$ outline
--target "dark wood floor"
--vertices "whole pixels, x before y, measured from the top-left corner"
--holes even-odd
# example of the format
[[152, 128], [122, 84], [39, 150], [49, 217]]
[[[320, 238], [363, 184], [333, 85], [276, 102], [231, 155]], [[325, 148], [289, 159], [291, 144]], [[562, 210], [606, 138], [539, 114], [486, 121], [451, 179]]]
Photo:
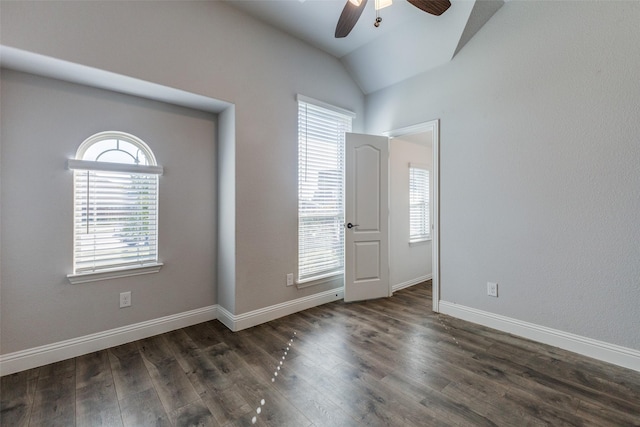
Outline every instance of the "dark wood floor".
[[233, 334], [217, 320], [1, 378], [1, 424], [5, 426], [246, 426], [255, 425], [286, 426], [483, 426], [488, 425], [511, 426], [623, 426], [640, 425], [640, 373], [606, 364], [432, 312], [429, 282], [397, 292], [393, 298], [348, 304], [337, 301]]

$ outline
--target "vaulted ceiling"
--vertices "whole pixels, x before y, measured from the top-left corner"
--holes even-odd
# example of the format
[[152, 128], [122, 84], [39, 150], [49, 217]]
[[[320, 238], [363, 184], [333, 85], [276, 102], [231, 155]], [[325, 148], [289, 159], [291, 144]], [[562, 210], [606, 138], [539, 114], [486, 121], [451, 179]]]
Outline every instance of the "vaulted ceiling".
[[366, 95], [446, 63], [450, 61], [505, 2], [501, 0], [451, 0], [452, 6], [440, 16], [430, 15], [416, 8], [404, 0], [394, 0], [393, 4], [379, 11], [383, 23], [377, 28], [373, 25], [376, 15], [374, 0], [369, 1], [357, 24], [348, 36], [340, 39], [334, 38], [336, 24], [347, 0], [225, 0], [230, 5], [315, 46], [338, 58], [345, 66]]

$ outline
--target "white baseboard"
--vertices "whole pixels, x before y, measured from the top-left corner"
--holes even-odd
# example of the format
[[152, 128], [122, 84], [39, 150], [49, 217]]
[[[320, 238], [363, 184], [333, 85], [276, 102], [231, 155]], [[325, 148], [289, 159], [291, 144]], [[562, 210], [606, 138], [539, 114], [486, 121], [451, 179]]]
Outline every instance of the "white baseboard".
[[218, 320], [234, 332], [251, 327], [291, 314], [310, 308], [341, 299], [344, 297], [344, 289], [341, 287], [335, 289], [304, 297], [238, 315], [234, 315], [222, 307], [219, 307], [218, 316]]
[[395, 292], [400, 290], [432, 279], [432, 274], [428, 274], [428, 275], [423, 276], [401, 283], [392, 286], [392, 292]]
[[439, 308], [441, 313], [529, 339], [573, 352], [609, 363], [635, 370], [640, 372], [640, 351], [565, 332], [476, 309], [445, 301], [439, 301]]
[[119, 345], [208, 321], [217, 319], [233, 331], [237, 331], [261, 324], [296, 312], [337, 300], [342, 299], [344, 294], [343, 288], [335, 289], [238, 315], [234, 315], [224, 308], [218, 305], [210, 306], [101, 332], [11, 353], [0, 355], [0, 375], [6, 375], [64, 360]]
[[5, 375], [64, 360], [137, 340], [146, 338], [181, 328], [212, 320], [217, 318], [218, 306], [214, 305], [130, 325], [80, 337], [3, 355], [0, 355], [0, 375]]

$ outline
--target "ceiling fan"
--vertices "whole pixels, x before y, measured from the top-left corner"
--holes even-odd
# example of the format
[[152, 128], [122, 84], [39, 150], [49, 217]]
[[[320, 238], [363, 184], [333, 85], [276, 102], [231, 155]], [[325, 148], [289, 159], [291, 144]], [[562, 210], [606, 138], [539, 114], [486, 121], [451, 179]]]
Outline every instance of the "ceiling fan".
[[[344, 38], [350, 33], [360, 17], [367, 3], [367, 0], [347, 0], [346, 4], [339, 18], [335, 32], [335, 38]], [[445, 12], [451, 5], [450, 0], [408, 0], [409, 3], [427, 13], [438, 16]], [[391, 4], [391, 0], [376, 0], [376, 11]], [[381, 19], [378, 14], [374, 24], [377, 28], [380, 25]]]

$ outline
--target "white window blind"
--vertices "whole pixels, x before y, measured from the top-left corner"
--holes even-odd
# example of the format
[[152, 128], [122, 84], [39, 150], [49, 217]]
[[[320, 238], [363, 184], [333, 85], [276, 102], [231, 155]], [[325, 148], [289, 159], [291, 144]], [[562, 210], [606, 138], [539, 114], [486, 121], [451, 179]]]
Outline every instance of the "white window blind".
[[410, 218], [410, 242], [416, 242], [430, 239], [430, 218], [429, 195], [429, 172], [426, 168], [410, 165], [409, 170], [409, 178]]
[[299, 97], [298, 129], [299, 157], [298, 180], [298, 283], [306, 282], [342, 273], [344, 269], [344, 177], [345, 133], [351, 131], [352, 115], [334, 108], [326, 108], [326, 104], [321, 106], [307, 102]]
[[[110, 133], [101, 137], [91, 137], [89, 143], [85, 142], [78, 151], [78, 158], [68, 161], [68, 165], [74, 172], [74, 274], [96, 273], [108, 270], [141, 267], [158, 262], [158, 183], [162, 168], [156, 165], [152, 154], [145, 144], [129, 135]], [[123, 160], [129, 163], [118, 163]]]

